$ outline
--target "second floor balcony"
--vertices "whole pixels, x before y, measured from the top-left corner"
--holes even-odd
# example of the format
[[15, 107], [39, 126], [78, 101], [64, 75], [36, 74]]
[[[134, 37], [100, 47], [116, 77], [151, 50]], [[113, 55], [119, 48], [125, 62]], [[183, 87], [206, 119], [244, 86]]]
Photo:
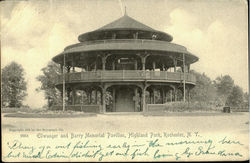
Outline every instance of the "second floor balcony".
[[[109, 70], [101, 71], [103, 70], [100, 70], [96, 71], [90, 71], [82, 72], [66, 73], [64, 74], [65, 82], [67, 83], [71, 83], [92, 82], [121, 82], [126, 81], [137, 82], [141, 81], [156, 82], [161, 82], [180, 83], [184, 81], [184, 78], [187, 84], [190, 84], [195, 85], [196, 81], [195, 75], [190, 73], [185, 73], [185, 79], [184, 77], [184, 73], [180, 72], [155, 71], [130, 70]], [[63, 83], [63, 74], [61, 74], [56, 77], [56, 84], [58, 85]]]

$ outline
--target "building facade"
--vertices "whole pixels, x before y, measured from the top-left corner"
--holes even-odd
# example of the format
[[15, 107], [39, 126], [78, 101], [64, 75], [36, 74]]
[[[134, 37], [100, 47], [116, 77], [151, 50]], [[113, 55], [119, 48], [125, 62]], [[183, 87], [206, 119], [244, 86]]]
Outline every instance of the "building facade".
[[[124, 16], [96, 30], [82, 34], [78, 37], [79, 43], [66, 47], [62, 53], [54, 57], [53, 61], [61, 65], [61, 71], [56, 80], [56, 86], [62, 93], [66, 91], [66, 109], [89, 112], [96, 112], [100, 113], [113, 112], [146, 112], [153, 108], [146, 107], [149, 104], [162, 104], [179, 100], [189, 100], [189, 90], [195, 86], [195, 76], [190, 73], [190, 65], [198, 60], [198, 57], [192, 54], [183, 46], [171, 43], [173, 39], [171, 35], [154, 29], [139, 22], [125, 14]], [[177, 92], [182, 93], [182, 99], [177, 99]]]

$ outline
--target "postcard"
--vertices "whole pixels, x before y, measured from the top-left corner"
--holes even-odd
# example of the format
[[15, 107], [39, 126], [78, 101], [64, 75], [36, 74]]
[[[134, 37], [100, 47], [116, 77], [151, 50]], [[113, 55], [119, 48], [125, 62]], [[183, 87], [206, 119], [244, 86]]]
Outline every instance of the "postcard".
[[1, 102], [2, 162], [73, 162], [154, 161], [236, 161], [249, 160], [249, 112], [248, 20], [247, 0], [106, 0], [43, 0], [39, 1], [27, 0], [23, 1], [7, 0], [0, 3], [1, 11]]

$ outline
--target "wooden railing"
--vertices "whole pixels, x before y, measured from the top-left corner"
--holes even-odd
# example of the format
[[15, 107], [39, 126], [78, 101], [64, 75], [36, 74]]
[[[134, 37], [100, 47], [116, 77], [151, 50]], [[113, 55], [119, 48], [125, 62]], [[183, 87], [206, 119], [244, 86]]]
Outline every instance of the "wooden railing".
[[[155, 71], [151, 71], [133, 70], [111, 70], [101, 71], [96, 71], [79, 72], [71, 73], [66, 73], [65, 76], [65, 81], [66, 83], [75, 82], [87, 82], [108, 81], [122, 81], [126, 80], [126, 81], [130, 80], [135, 81], [146, 81], [144, 80], [153, 81], [174, 82], [182, 82], [184, 79], [184, 73], [178, 72]], [[195, 84], [196, 80], [195, 76], [193, 74], [187, 73], [185, 75], [185, 81], [190, 83]], [[63, 75], [58, 75], [55, 82], [58, 84], [62, 84], [63, 80]]]
[[[165, 45], [170, 43], [169, 42], [157, 40], [140, 39], [109, 39], [105, 40], [101, 40], [87, 41], [71, 45], [66, 47], [64, 50], [66, 50], [76, 47], [85, 45], [98, 44], [116, 43], [138, 43], [142, 44], [146, 43], [150, 43], [165, 44]], [[170, 44], [173, 46], [179, 46], [177, 47], [184, 49], [182, 50], [186, 50], [187, 49], [183, 46], [172, 43]]]

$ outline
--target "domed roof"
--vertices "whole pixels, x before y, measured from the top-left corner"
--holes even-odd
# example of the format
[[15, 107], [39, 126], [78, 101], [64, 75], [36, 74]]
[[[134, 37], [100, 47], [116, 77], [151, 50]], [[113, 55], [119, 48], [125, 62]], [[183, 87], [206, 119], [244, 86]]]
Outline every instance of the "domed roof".
[[82, 34], [78, 37], [78, 39], [80, 42], [87, 41], [100, 36], [103, 35], [102, 33], [110, 31], [137, 31], [146, 33], [157, 34], [161, 40], [165, 41], [169, 41], [169, 42], [173, 40], [173, 37], [170, 35], [164, 32], [158, 31], [136, 20], [132, 18], [125, 14], [125, 15], [118, 19], [96, 30]]

